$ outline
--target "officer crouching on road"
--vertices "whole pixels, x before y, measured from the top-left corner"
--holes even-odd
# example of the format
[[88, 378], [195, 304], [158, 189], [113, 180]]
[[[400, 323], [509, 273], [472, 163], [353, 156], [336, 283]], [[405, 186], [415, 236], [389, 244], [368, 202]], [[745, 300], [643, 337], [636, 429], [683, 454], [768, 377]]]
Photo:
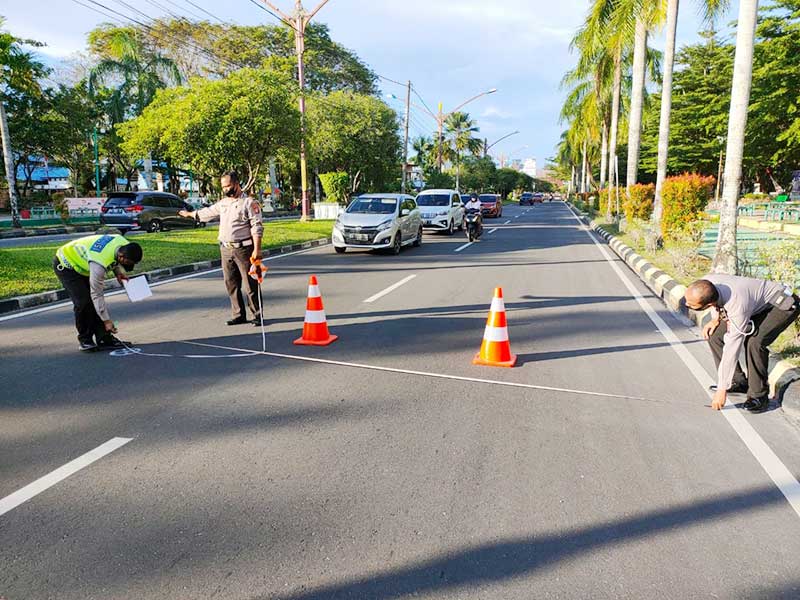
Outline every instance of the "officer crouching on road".
[[[719, 411], [726, 403], [728, 393], [748, 393], [744, 408], [753, 413], [765, 412], [769, 405], [768, 363], [769, 355], [768, 346], [800, 316], [800, 299], [789, 289], [777, 282], [722, 274], [712, 274], [691, 284], [685, 294], [686, 307], [698, 311], [712, 308], [713, 320], [703, 327], [703, 337], [708, 341], [718, 369], [718, 383], [710, 388], [715, 392], [711, 407]], [[742, 371], [738, 358], [744, 344], [748, 376]]]
[[[261, 244], [263, 233], [262, 214], [258, 202], [243, 192], [238, 175], [235, 171], [228, 171], [220, 179], [224, 198], [212, 206], [195, 211], [179, 211], [181, 216], [208, 222], [218, 217], [220, 221], [218, 238], [220, 247], [224, 280], [231, 304], [232, 318], [227, 321], [227, 325], [236, 325], [251, 322], [255, 325], [261, 325], [261, 316], [259, 310], [259, 284], [249, 276], [250, 259], [261, 259]], [[248, 321], [242, 294], [242, 283], [246, 284], [247, 303], [253, 316], [252, 321]]]
[[110, 316], [104, 296], [104, 283], [108, 269], [112, 271], [120, 283], [128, 279], [124, 271], [131, 271], [142, 258], [142, 247], [134, 242], [129, 242], [123, 235], [93, 235], [72, 240], [59, 248], [53, 262], [54, 271], [73, 303], [76, 328], [78, 332], [79, 347], [81, 351], [122, 348], [124, 344], [113, 335], [117, 330]]

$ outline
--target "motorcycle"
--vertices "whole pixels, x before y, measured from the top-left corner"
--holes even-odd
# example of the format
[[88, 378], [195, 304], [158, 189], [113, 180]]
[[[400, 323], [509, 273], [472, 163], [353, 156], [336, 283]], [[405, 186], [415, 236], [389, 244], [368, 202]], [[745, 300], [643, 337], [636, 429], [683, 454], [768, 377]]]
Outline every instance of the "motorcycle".
[[465, 228], [469, 242], [473, 242], [482, 236], [483, 230], [482, 215], [480, 210], [471, 209], [466, 211], [465, 220]]

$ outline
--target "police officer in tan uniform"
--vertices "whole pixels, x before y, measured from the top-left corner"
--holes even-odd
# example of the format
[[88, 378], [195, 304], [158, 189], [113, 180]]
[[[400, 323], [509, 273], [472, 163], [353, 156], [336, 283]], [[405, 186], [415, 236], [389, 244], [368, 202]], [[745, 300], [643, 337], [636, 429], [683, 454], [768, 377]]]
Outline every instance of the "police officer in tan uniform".
[[[236, 325], [251, 322], [256, 325], [260, 325], [261, 316], [259, 312], [258, 283], [247, 274], [251, 266], [250, 259], [262, 258], [261, 247], [263, 229], [261, 209], [257, 201], [244, 193], [240, 185], [238, 174], [234, 171], [230, 171], [221, 176], [221, 187], [225, 197], [214, 205], [195, 211], [180, 211], [181, 216], [194, 218], [205, 223], [219, 217], [220, 223], [218, 237], [220, 248], [225, 285], [231, 301], [232, 319], [227, 321], [227, 325]], [[248, 306], [253, 317], [252, 321], [248, 321], [242, 294], [242, 283], [244, 283]]]

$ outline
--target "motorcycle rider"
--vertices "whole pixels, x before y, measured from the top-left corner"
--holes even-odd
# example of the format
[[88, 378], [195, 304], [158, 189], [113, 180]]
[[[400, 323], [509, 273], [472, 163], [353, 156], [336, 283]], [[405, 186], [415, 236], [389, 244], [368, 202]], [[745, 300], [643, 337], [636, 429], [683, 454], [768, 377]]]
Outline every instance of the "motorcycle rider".
[[472, 211], [477, 211], [478, 217], [478, 227], [477, 236], [481, 236], [483, 228], [481, 204], [477, 195], [473, 193], [470, 198], [466, 203], [465, 208], [468, 215]]

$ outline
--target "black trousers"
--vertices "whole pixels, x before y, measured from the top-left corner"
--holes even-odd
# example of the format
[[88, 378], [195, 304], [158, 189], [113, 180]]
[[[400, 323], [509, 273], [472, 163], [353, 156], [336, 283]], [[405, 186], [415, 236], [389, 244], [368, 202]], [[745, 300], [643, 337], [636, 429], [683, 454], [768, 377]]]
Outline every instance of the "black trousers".
[[[769, 392], [768, 376], [769, 372], [768, 362], [769, 356], [768, 346], [800, 316], [800, 301], [796, 297], [794, 309], [785, 311], [772, 307], [752, 317], [755, 328], [754, 333], [745, 339], [744, 345], [748, 375], [744, 374], [738, 360], [732, 384], [734, 386], [746, 386], [748, 390], [747, 395], [751, 398], [762, 398], [768, 396]], [[721, 321], [720, 325], [710, 337], [709, 344], [717, 367], [719, 367], [724, 347], [724, 338], [728, 325], [727, 321]]]
[[53, 264], [55, 273], [73, 303], [75, 322], [79, 341], [92, 343], [95, 336], [98, 341], [105, 335], [104, 323], [97, 313], [91, 298], [89, 277], [81, 275], [73, 270], [65, 268], [61, 269], [59, 261], [55, 258]]
[[228, 248], [220, 246], [223, 273], [226, 289], [230, 298], [233, 319], [246, 317], [245, 305], [242, 293], [242, 287], [244, 282], [244, 291], [247, 296], [247, 303], [254, 318], [259, 320], [259, 290], [258, 283], [249, 276], [250, 262], [253, 246], [238, 248]]

